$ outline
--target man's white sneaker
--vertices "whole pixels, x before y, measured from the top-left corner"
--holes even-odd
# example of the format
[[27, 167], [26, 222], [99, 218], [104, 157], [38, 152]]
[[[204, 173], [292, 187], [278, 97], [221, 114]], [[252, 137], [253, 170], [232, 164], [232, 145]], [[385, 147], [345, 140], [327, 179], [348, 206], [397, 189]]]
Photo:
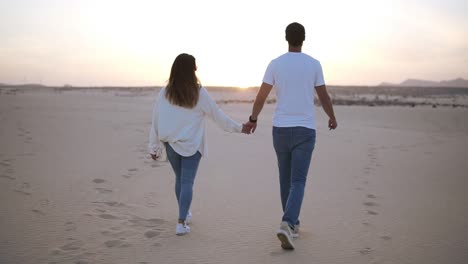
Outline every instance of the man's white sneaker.
[[188, 213], [186, 217], [185, 224], [185, 225], [189, 225], [190, 224], [192, 219], [192, 215], [191, 211], [188, 211]]
[[290, 228], [288, 223], [283, 221], [280, 225], [280, 227], [277, 233], [277, 236], [278, 238], [281, 242], [281, 247], [284, 249], [292, 250], [294, 249], [294, 245], [292, 241], [292, 233], [291, 228]]
[[294, 228], [291, 229], [293, 239], [294, 238], [298, 238], [299, 236], [299, 229], [300, 225], [294, 225]]
[[184, 235], [188, 233], [190, 233], [190, 227], [184, 224], [178, 223], [176, 227], [176, 235], [180, 236]]

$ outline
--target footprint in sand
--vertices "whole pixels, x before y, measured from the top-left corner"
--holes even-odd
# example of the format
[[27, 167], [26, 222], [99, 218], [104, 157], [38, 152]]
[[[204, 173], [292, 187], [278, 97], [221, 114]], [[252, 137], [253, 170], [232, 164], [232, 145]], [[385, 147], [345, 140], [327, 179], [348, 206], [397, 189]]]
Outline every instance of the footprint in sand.
[[112, 190], [104, 188], [95, 188], [95, 191], [96, 189], [99, 193], [103, 194], [105, 193], [109, 193], [113, 192]]
[[103, 219], [109, 220], [120, 219], [120, 218], [111, 214], [100, 214], [97, 216]]
[[[55, 250], [51, 250], [49, 254], [53, 256], [63, 255], [65, 253], [62, 250], [58, 249], [53, 249]], [[49, 262], [49, 264], [57, 264], [57, 262]]]
[[158, 200], [156, 198], [156, 193], [152, 192], [151, 192], [144, 196], [144, 202], [147, 207], [151, 207], [152, 208], [157, 206], [158, 204], [158, 203], [154, 201]]
[[104, 179], [101, 179], [97, 178], [93, 180], [93, 182], [98, 184], [106, 182]]
[[69, 221], [65, 223], [65, 231], [76, 231], [76, 226], [74, 222], [70, 221]]
[[111, 240], [104, 242], [104, 245], [109, 248], [119, 247], [120, 248], [129, 247], [132, 245], [121, 239], [118, 240]]
[[157, 218], [147, 219], [142, 218], [135, 216], [133, 216], [132, 219], [128, 220], [128, 221], [132, 226], [145, 227], [157, 227], [165, 223], [166, 221], [162, 219]]
[[66, 244], [58, 248], [61, 250], [66, 251], [73, 251], [81, 249], [81, 247], [85, 244], [82, 242], [77, 240]]
[[94, 259], [95, 253], [87, 252], [79, 253], [82, 249], [83, 243], [79, 241], [75, 241], [59, 248], [57, 248], [51, 251], [50, 254], [53, 258], [59, 258], [47, 263], [52, 264], [64, 263], [65, 260], [67, 264], [68, 263], [79, 264], [87, 264], [94, 263], [89, 259]]
[[38, 209], [42, 208], [45, 209], [49, 206], [50, 202], [50, 200], [48, 199], [41, 199], [37, 201], [34, 206], [34, 209]]
[[108, 201], [104, 202], [98, 201], [94, 201], [96, 202], [92, 202], [98, 204], [103, 204], [107, 205], [111, 207], [123, 207], [127, 206], [123, 203], [115, 201]]
[[105, 230], [100, 232], [102, 235], [109, 236], [113, 234], [112, 232], [108, 230]]
[[363, 205], [371, 207], [376, 206], [378, 206], [378, 204], [374, 202], [364, 202]]
[[121, 176], [127, 179], [131, 178], [132, 176], [128, 174], [125, 174]]
[[373, 252], [372, 248], [368, 247], [365, 248], [359, 251], [362, 255], [367, 255]]
[[127, 238], [132, 236], [135, 235], [135, 232], [131, 230], [121, 230], [120, 227], [112, 227], [114, 228], [110, 228], [110, 230], [104, 230], [100, 232], [101, 234], [105, 236], [109, 236], [115, 238], [122, 238], [127, 237]]
[[22, 184], [22, 185], [15, 189], [14, 190], [15, 192], [25, 195], [31, 195], [31, 193], [29, 191], [30, 186], [29, 183], [25, 182], [23, 183]]
[[154, 202], [148, 201], [149, 202], [145, 202], [145, 205], [148, 207], [153, 208], [157, 206], [158, 204]]
[[4, 161], [0, 161], [0, 166], [5, 167], [10, 167], [11, 165], [9, 161], [5, 160]]
[[381, 236], [380, 238], [386, 241], [388, 241], [392, 239], [392, 237], [390, 236]]
[[145, 237], [148, 238], [153, 238], [159, 236], [161, 232], [158, 230], [148, 230], [150, 231], [146, 231], [144, 234]]
[[1, 176], [0, 174], [0, 178], [4, 178], [10, 180], [15, 180], [16, 178], [15, 177], [3, 174]]
[[369, 195], [368, 193], [367, 198], [373, 199], [377, 198], [376, 195], [370, 194]]
[[378, 215], [378, 213], [374, 211], [368, 210], [367, 209], [367, 214], [372, 215]]
[[372, 170], [372, 168], [370, 167], [365, 167], [364, 170], [365, 175], [366, 174], [370, 174], [370, 173]]
[[32, 209], [31, 211], [40, 215], [46, 215], [44, 212], [38, 209]]
[[128, 168], [128, 173], [127, 173], [121, 176], [127, 179], [131, 178], [138, 170], [137, 168], [130, 168], [129, 170]]

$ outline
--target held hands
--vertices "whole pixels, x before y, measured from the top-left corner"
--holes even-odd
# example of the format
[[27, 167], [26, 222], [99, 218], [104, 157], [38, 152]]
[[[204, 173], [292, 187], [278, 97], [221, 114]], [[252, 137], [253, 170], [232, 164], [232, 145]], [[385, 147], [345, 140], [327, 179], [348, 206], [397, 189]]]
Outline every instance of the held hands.
[[256, 119], [254, 120], [251, 119], [251, 115], [249, 118], [249, 121], [243, 124], [242, 133], [249, 134], [254, 133], [256, 129], [257, 125]]
[[243, 124], [243, 128], [242, 132], [246, 134], [250, 134], [255, 132], [257, 125], [257, 118], [253, 119], [251, 114], [251, 116], [249, 116], [249, 121]]
[[241, 132], [245, 134], [250, 134], [254, 132], [256, 128], [256, 123], [247, 122], [242, 125], [242, 130]]

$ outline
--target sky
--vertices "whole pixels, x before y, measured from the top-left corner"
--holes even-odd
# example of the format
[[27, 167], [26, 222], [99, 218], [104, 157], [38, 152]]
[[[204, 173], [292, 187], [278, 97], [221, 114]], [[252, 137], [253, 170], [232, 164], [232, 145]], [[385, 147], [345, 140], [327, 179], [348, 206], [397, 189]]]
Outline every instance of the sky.
[[468, 79], [468, 0], [358, 0], [352, 1], [340, 0], [315, 1], [273, 0], [199, 0], [193, 1], [171, 0], [135, 0], [131, 1], [107, 0], [0, 0], [0, 83], [40, 83], [48, 85], [101, 86], [135, 86], [164, 85], [169, 76], [171, 66], [178, 53], [190, 53], [197, 59], [197, 74], [202, 84], [208, 86], [235, 86], [242, 87], [259, 86], [268, 63], [287, 51], [288, 46], [285, 40], [285, 27], [292, 22], [300, 22], [307, 29], [302, 51], [319, 60], [323, 67], [326, 83], [330, 85], [377, 85], [384, 81], [398, 83], [408, 78], [424, 79], [438, 81], [460, 77]]

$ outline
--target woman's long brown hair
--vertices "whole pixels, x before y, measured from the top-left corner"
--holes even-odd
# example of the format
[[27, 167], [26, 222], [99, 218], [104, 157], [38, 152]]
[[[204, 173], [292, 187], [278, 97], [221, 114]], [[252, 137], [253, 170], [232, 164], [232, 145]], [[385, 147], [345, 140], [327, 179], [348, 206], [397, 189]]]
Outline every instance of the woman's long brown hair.
[[198, 101], [199, 97], [200, 85], [197, 77], [195, 73], [196, 67], [195, 58], [191, 55], [183, 53], [177, 56], [172, 66], [170, 75], [168, 83], [166, 89], [165, 95], [171, 104], [177, 105], [186, 108], [191, 108], [195, 107]]

